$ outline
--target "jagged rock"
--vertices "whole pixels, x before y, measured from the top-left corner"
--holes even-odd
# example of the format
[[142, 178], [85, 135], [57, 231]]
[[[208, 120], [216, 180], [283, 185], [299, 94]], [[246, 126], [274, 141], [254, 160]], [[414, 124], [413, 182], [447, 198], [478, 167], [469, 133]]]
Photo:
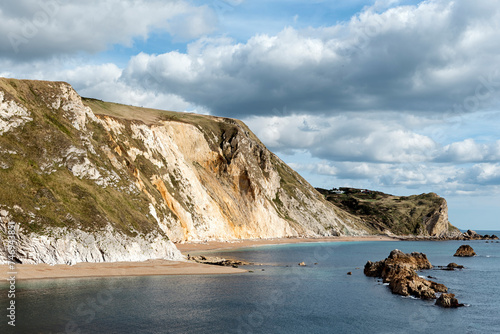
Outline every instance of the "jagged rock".
[[476, 256], [476, 254], [472, 247], [469, 245], [461, 245], [457, 250], [454, 255], [454, 256], [459, 257], [469, 257]]
[[495, 235], [491, 235], [491, 236], [487, 234], [485, 235], [481, 235], [476, 232], [472, 230], [467, 230], [466, 232], [462, 234], [461, 240], [496, 240], [499, 238]]
[[399, 267], [405, 267], [411, 270], [431, 269], [432, 267], [425, 254], [414, 252], [410, 254], [406, 254], [396, 248], [390, 253], [389, 257], [384, 260], [373, 263], [369, 260], [365, 266], [364, 271], [365, 275], [372, 277], [381, 277], [383, 278], [393, 276], [395, 272], [398, 272], [402, 269]]
[[448, 293], [443, 293], [436, 301], [436, 305], [446, 308], [455, 308], [464, 306], [464, 304], [459, 303], [454, 294]]
[[465, 234], [471, 238], [472, 239], [481, 238], [481, 237], [478, 233], [474, 231], [469, 229]]
[[393, 250], [385, 260], [379, 261], [374, 263], [369, 260], [366, 264], [364, 270], [365, 275], [372, 277], [377, 277], [382, 278], [384, 283], [389, 283], [389, 287], [393, 293], [405, 296], [412, 296], [423, 299], [436, 299], [436, 293], [444, 293], [448, 291], [447, 287], [443, 285], [426, 279], [419, 276], [415, 270], [430, 269], [432, 266], [425, 254], [415, 252], [407, 255], [399, 250]]
[[450, 238], [450, 239], [463, 240], [496, 240], [499, 238], [495, 235], [491, 235], [485, 234], [487, 235], [481, 235], [476, 232], [472, 230], [468, 230], [465, 232], [460, 234], [458, 237], [454, 238]]

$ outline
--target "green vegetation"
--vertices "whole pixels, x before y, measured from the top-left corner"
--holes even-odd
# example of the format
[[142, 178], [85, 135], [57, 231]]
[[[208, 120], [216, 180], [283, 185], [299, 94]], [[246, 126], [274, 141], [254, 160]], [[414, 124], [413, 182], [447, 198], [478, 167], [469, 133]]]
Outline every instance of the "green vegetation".
[[[90, 140], [97, 154], [88, 153], [88, 158], [96, 167], [124, 176], [127, 181], [119, 180], [115, 186], [102, 187], [93, 180], [75, 177], [67, 168], [65, 153], [70, 147], [75, 147], [79, 150], [88, 152], [87, 148], [80, 138], [82, 134], [72, 126], [70, 120], [64, 115], [64, 111], [49, 109], [47, 98], [60, 94], [58, 83], [38, 81], [29, 81], [0, 79], [0, 88], [5, 92], [5, 98], [22, 104], [30, 111], [33, 121], [0, 136], [0, 160], [9, 167], [0, 169], [0, 181], [2, 188], [9, 191], [0, 191], [0, 204], [16, 210], [9, 210], [22, 229], [28, 232], [48, 233], [47, 227], [60, 227], [77, 228], [88, 231], [99, 230], [110, 224], [118, 230], [133, 236], [136, 232], [145, 233], [158, 229], [157, 224], [148, 218], [150, 201], [145, 193], [125, 191], [130, 184], [129, 171], [114, 170], [105, 154], [100, 148], [104, 143], [113, 148], [110, 136], [100, 124], [91, 122], [86, 124], [93, 135]], [[137, 164], [147, 173], [152, 174], [152, 167], [150, 162], [140, 157]], [[150, 185], [150, 192], [157, 191]], [[122, 157], [116, 155], [117, 159], [124, 161]], [[83, 157], [74, 157], [82, 161]]]
[[248, 128], [243, 122], [235, 119], [210, 116], [190, 113], [178, 112], [139, 107], [107, 102], [99, 100], [87, 98], [82, 98], [84, 104], [92, 109], [96, 114], [115, 117], [135, 122], [143, 122], [146, 124], [152, 124], [163, 121], [172, 121], [190, 124], [198, 128], [203, 134], [212, 149], [214, 150], [218, 149], [223, 141], [233, 136], [239, 131], [244, 131], [256, 142], [265, 147], [260, 141]]
[[444, 199], [433, 193], [399, 197], [375, 191], [350, 188], [341, 188], [333, 190], [328, 190], [317, 188], [320, 193], [324, 195], [326, 199], [340, 208], [360, 218], [376, 231], [380, 231], [389, 230], [398, 235], [405, 235], [414, 234], [416, 235], [425, 234], [425, 228], [424, 223], [425, 219], [436, 213], [444, 202]]

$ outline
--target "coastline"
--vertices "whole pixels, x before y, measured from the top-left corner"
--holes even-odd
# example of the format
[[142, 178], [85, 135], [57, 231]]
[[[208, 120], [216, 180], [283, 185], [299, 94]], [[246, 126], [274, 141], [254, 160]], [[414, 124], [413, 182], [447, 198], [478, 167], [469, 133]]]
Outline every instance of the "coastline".
[[[43, 279], [109, 277], [144, 276], [169, 275], [206, 275], [235, 274], [247, 272], [247, 270], [237, 268], [203, 264], [188, 261], [184, 262], [158, 259], [141, 262], [124, 262], [78, 263], [72, 266], [63, 264], [54, 265], [42, 264], [16, 264], [16, 280], [34, 280]], [[221, 250], [255, 247], [269, 245], [302, 243], [325, 242], [366, 241], [397, 241], [398, 239], [385, 236], [344, 236], [342, 237], [302, 238], [287, 238], [225, 241], [214, 241], [176, 244], [177, 248], [185, 255], [189, 253], [200, 253]], [[0, 269], [4, 274], [9, 271], [8, 264], [0, 265]]]
[[395, 237], [391, 237], [384, 235], [370, 235], [368, 236], [348, 236], [328, 237], [306, 238], [284, 238], [262, 239], [245, 239], [226, 241], [189, 242], [183, 243], [175, 243], [176, 247], [185, 255], [187, 255], [189, 251], [195, 253], [242, 248], [246, 248], [262, 246], [286, 244], [304, 243], [327, 242], [378, 241], [400, 241], [400, 239]]
[[[70, 278], [124, 277], [129, 276], [186, 275], [205, 275], [234, 274], [246, 272], [246, 270], [228, 267], [208, 265], [190, 262], [173, 261], [158, 259], [141, 262], [124, 262], [78, 263], [72, 266], [63, 264], [54, 265], [42, 264], [20, 264], [16, 265], [16, 280], [30, 280], [47, 279]], [[0, 265], [2, 272], [8, 273], [8, 265]]]

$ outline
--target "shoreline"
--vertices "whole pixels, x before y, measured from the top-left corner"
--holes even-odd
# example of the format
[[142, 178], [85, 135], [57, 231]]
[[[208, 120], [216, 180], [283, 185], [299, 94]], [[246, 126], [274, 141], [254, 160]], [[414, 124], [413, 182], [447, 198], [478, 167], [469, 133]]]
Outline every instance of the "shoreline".
[[333, 242], [342, 242], [377, 241], [401, 241], [399, 238], [386, 236], [387, 235], [369, 235], [367, 236], [349, 236], [329, 237], [307, 238], [283, 238], [261, 239], [243, 239], [227, 241], [188, 242], [184, 243], [175, 243], [176, 247], [185, 255], [189, 252], [211, 252], [213, 251], [255, 247], [262, 246], [289, 244], [304, 243]]
[[[196, 263], [189, 261], [172, 261], [159, 259], [140, 262], [106, 262], [92, 263], [88, 262], [78, 263], [72, 266], [63, 264], [52, 265], [44, 264], [16, 264], [16, 280], [19, 281], [44, 279], [75, 278], [127, 277], [134, 276], [192, 275], [205, 275], [238, 274], [248, 272], [244, 269]], [[384, 236], [344, 236], [340, 237], [304, 238], [249, 239], [228, 241], [216, 241], [185, 243], [178, 243], [174, 245], [186, 256], [190, 253], [199, 253], [223, 250], [273, 245], [303, 243], [326, 242], [367, 241], [396, 241], [400, 239]], [[1, 264], [0, 268], [3, 273], [9, 272], [8, 264]]]
[[[91, 262], [78, 263], [72, 266], [63, 264], [52, 265], [44, 264], [16, 264], [16, 281], [47, 279], [74, 278], [91, 278], [114, 277], [155, 276], [184, 275], [209, 275], [232, 274], [244, 273], [246, 270], [229, 267], [218, 266], [196, 263], [188, 261], [187, 262], [158, 259], [141, 262], [111, 262], [89, 263]], [[2, 272], [8, 273], [8, 265], [0, 265]]]

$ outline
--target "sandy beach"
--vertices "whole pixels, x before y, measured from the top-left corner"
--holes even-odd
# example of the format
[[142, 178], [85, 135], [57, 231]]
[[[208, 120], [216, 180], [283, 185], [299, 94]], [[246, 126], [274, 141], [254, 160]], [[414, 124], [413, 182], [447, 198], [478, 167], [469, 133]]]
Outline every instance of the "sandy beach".
[[[73, 266], [61, 264], [57, 265], [37, 264], [39, 265], [23, 264], [16, 265], [16, 280], [37, 279], [62, 278], [104, 277], [121, 276], [143, 276], [166, 275], [184, 275], [227, 274], [247, 272], [246, 270], [228, 267], [201, 264], [190, 262], [184, 262], [161, 260], [150, 260], [142, 262], [123, 262], [101, 263], [79, 263]], [[2, 272], [6, 274], [9, 270], [7, 265], [1, 265]]]
[[[200, 275], [233, 274], [246, 272], [246, 270], [239, 268], [209, 265], [190, 262], [185, 262], [161, 260], [149, 260], [142, 262], [85, 263], [79, 263], [73, 266], [61, 264], [57, 265], [37, 264], [39, 265], [21, 264], [16, 265], [16, 280], [97, 277], [130, 276], [179, 275]], [[229, 241], [225, 242], [217, 241], [190, 243], [181, 243], [175, 244], [184, 255], [220, 250], [253, 247], [268, 245], [313, 242], [367, 241], [393, 241], [397, 239], [384, 236], [368, 236], [364, 237], [340, 237], [318, 238], [290, 238]], [[7, 265], [1, 265], [0, 270], [6, 275], [10, 271]]]

